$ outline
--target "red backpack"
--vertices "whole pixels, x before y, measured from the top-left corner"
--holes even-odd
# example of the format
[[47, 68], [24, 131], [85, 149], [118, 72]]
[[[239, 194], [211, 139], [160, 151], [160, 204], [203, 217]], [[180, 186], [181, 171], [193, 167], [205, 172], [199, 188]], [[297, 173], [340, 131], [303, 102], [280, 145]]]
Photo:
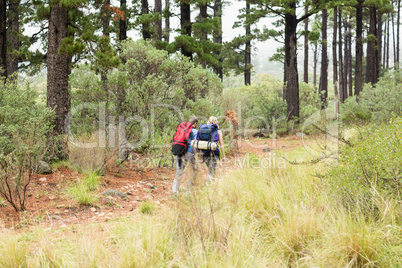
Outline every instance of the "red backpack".
[[188, 140], [193, 126], [191, 123], [183, 122], [178, 125], [177, 128], [176, 132], [173, 139], [172, 148], [172, 154], [175, 155], [180, 156], [184, 154], [186, 152], [188, 144]]

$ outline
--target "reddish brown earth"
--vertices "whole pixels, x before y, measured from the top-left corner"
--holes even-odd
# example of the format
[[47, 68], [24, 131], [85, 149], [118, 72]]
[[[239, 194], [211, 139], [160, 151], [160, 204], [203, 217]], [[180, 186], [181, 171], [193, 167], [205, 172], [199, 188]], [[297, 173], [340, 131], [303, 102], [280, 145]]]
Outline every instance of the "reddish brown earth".
[[[59, 168], [49, 175], [34, 175], [28, 188], [27, 195], [27, 210], [23, 212], [17, 212], [8, 204], [4, 207], [0, 207], [0, 228], [24, 229], [32, 226], [61, 227], [72, 225], [106, 221], [121, 216], [137, 213], [139, 204], [147, 200], [159, 206], [163, 206], [172, 201], [170, 195], [175, 169], [165, 167], [152, 169], [139, 168], [134, 162], [126, 161], [122, 167], [111, 167], [101, 179], [101, 188], [96, 192], [99, 199], [94, 206], [82, 206], [67, 193], [66, 189], [70, 188], [73, 183], [78, 181], [83, 175], [74, 170], [63, 167]], [[260, 155], [264, 154], [263, 149], [268, 148], [278, 151], [287, 151], [303, 145], [303, 139], [293, 136], [276, 140], [260, 138], [250, 140], [242, 139], [239, 155], [250, 152]], [[128, 194], [124, 200], [117, 197], [104, 197], [101, 193], [107, 189], [114, 189]], [[234, 156], [229, 156], [220, 168], [227, 171], [233, 166]], [[206, 166], [202, 165], [198, 183], [202, 184], [207, 172]], [[180, 186], [184, 187], [187, 179], [185, 175]]]

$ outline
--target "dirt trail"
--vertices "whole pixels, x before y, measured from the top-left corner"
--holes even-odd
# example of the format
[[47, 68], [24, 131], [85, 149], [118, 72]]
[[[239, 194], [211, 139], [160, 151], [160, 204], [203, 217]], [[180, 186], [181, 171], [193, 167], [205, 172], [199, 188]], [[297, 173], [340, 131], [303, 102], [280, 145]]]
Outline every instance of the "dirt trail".
[[[57, 228], [73, 225], [107, 221], [117, 217], [137, 213], [139, 204], [147, 200], [159, 206], [165, 206], [167, 202], [171, 202], [170, 193], [175, 171], [171, 168], [143, 169], [138, 167], [137, 162], [127, 160], [122, 167], [116, 167], [108, 171], [102, 178], [102, 184], [98, 191], [99, 201], [92, 207], [79, 205], [73, 198], [66, 193], [66, 189], [83, 176], [76, 171], [64, 167], [60, 168], [49, 175], [34, 175], [27, 192], [27, 211], [18, 213], [8, 204], [4, 207], [0, 207], [0, 229], [5, 228], [25, 230], [34, 226], [38, 226]], [[288, 151], [303, 145], [303, 139], [293, 136], [276, 140], [260, 138], [249, 140], [241, 140], [240, 155], [251, 153], [261, 155], [270, 150]], [[107, 189], [114, 189], [128, 194], [124, 200], [117, 197], [104, 197], [101, 193]], [[206, 177], [207, 170], [206, 166], [202, 165], [198, 183]], [[230, 167], [235, 157], [231, 156], [226, 161], [225, 168]], [[180, 186], [185, 186], [187, 178], [185, 175]]]

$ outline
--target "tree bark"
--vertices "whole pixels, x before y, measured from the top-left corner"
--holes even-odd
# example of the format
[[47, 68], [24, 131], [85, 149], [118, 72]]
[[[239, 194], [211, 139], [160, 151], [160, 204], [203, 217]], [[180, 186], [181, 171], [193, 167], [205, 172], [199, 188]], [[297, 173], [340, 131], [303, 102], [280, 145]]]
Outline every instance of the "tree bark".
[[[181, 34], [184, 35], [191, 36], [191, 27], [192, 29], [191, 22], [191, 13], [190, 4], [188, 0], [181, 0], [180, 5], [181, 17], [180, 15], [181, 27]], [[187, 57], [192, 61], [193, 60], [192, 53], [189, 49], [184, 46], [180, 49], [182, 50], [182, 54]]]
[[7, 78], [7, 41], [6, 20], [6, 0], [0, 0], [0, 76], [6, 78]]
[[397, 42], [396, 47], [397, 45], [396, 52], [397, 50], [396, 57], [396, 62], [399, 63], [400, 43], [400, 22], [401, 24], [400, 17], [400, 8], [401, 10], [400, 3], [402, 1], [398, 0], [397, 5]]
[[377, 16], [377, 31], [378, 49], [378, 60], [377, 64], [378, 76], [380, 75], [382, 66], [382, 59], [384, 58], [383, 53], [383, 25], [382, 16], [383, 14], [379, 12]]
[[[142, 26], [142, 35], [144, 40], [147, 40], [151, 38], [151, 34], [150, 27], [149, 23], [143, 23]], [[149, 7], [148, 0], [141, 0], [141, 13], [142, 15], [147, 14], [149, 14]]]
[[169, 43], [170, 31], [170, 4], [169, 0], [165, 0], [165, 9], [164, 13], [165, 17], [165, 26], [163, 36], [164, 36], [164, 40]]
[[9, 43], [9, 50], [12, 53], [8, 53], [7, 62], [7, 71], [8, 77], [14, 73], [18, 72], [18, 61], [19, 55], [18, 57], [19, 47], [19, 12], [18, 8], [20, 1], [18, 0], [10, 0], [9, 5], [9, 24], [7, 32], [7, 39]]
[[[110, 8], [110, 0], [105, 0], [104, 5], [103, 5], [101, 10], [102, 22], [102, 30], [103, 36], [105, 36], [109, 37], [110, 35], [110, 13], [108, 9], [109, 6]], [[107, 77], [105, 68], [102, 68], [101, 73], [101, 78], [103, 90], [105, 91], [107, 96], [109, 95], [107, 84]]]
[[362, 90], [363, 83], [362, 82], [362, 70], [363, 48], [362, 36], [363, 16], [363, 6], [364, 0], [358, 0], [358, 3], [356, 9], [356, 54], [355, 75], [355, 94], [357, 97]]
[[328, 89], [328, 54], [327, 49], [328, 51], [327, 44], [327, 24], [328, 18], [327, 11], [325, 8], [322, 12], [322, 46], [321, 63], [320, 82], [319, 89], [321, 101], [321, 109], [325, 109], [327, 107]]
[[250, 85], [251, 83], [251, 42], [250, 38], [251, 32], [251, 27], [249, 23], [248, 22], [248, 18], [250, 14], [250, 4], [247, 0], [246, 3], [246, 22], [245, 26], [246, 30], [246, 38], [247, 40], [245, 46], [245, 61], [244, 80], [244, 84], [246, 85]]
[[343, 9], [339, 8], [338, 21], [338, 26], [339, 34], [338, 32], [339, 40], [338, 46], [339, 54], [339, 84], [340, 100], [343, 104], [345, 100], [344, 81], [343, 77], [344, 77], [343, 55], [342, 51], [343, 47], [342, 36], [342, 10]]
[[344, 74], [343, 72], [344, 80], [343, 78], [344, 86], [344, 94], [345, 100], [347, 99], [348, 95], [348, 85], [349, 63], [351, 55], [350, 51], [351, 51], [350, 43], [349, 42], [351, 34], [351, 33], [349, 29], [349, 23], [348, 21], [344, 21], [345, 29], [345, 35], [344, 37], [345, 41], [344, 52], [345, 56], [344, 67]]
[[[207, 7], [206, 3], [200, 3], [200, 13], [199, 18], [201, 23], [203, 23], [208, 17], [207, 11]], [[201, 33], [200, 40], [203, 42], [207, 41], [207, 32], [202, 26], [201, 29]], [[201, 61], [201, 64], [204, 69], [207, 67], [207, 63], [205, 61]]]
[[[308, 68], [309, 58], [308, 60], [309, 54], [309, 49], [308, 36], [308, 32], [309, 18], [306, 18], [304, 21], [304, 73], [303, 75], [305, 84], [306, 83], [308, 83]], [[308, 14], [309, 6], [307, 5], [305, 5], [305, 14]]]
[[314, 60], [313, 65], [313, 81], [314, 87], [316, 87], [317, 81], [317, 71], [318, 55], [318, 46], [316, 43], [313, 49], [313, 62]]
[[[295, 13], [295, 12], [285, 14], [285, 57], [286, 87], [284, 94], [286, 96], [287, 106], [287, 113], [289, 117], [289, 120], [295, 119], [298, 121], [300, 115], [299, 112], [299, 86], [298, 81], [297, 58], [297, 26], [298, 22]], [[290, 10], [296, 10], [296, 3], [292, 3], [288, 5]]]
[[[162, 19], [161, 17], [155, 22], [156, 32], [156, 39], [161, 41], [162, 39]], [[154, 11], [157, 14], [162, 15], [162, 1], [160, 0], [155, 0], [154, 3], [155, 4]]]
[[126, 11], [126, 0], [120, 0], [120, 9], [123, 13], [124, 18], [119, 20], [119, 40], [120, 42], [127, 39], [127, 27], [126, 20], [127, 16]]
[[47, 64], [47, 106], [55, 111], [56, 117], [54, 128], [55, 134], [61, 134], [65, 133], [65, 120], [70, 108], [70, 100], [68, 86], [68, 78], [70, 71], [71, 56], [64, 54], [59, 54], [59, 49], [64, 38], [69, 36], [68, 27], [69, 23], [68, 14], [68, 10], [59, 6], [59, 4], [53, 4], [50, 8], [50, 16], [48, 30], [48, 41]]
[[376, 27], [377, 23], [376, 19], [377, 19], [376, 11], [376, 7], [370, 7], [370, 20], [368, 36], [367, 48], [366, 67], [366, 71], [365, 82], [373, 84], [373, 85], [377, 83], [377, 70], [378, 62], [377, 35], [377, 31]]
[[390, 22], [389, 17], [388, 15], [387, 24], [387, 29], [386, 40], [387, 38], [386, 44], [387, 42], [386, 48], [387, 46], [386, 51], [386, 68], [389, 69], [389, 58], [390, 42]]
[[337, 118], [339, 111], [339, 101], [338, 80], [338, 71], [337, 50], [337, 29], [338, 31], [337, 22], [337, 16], [338, 12], [337, 7], [334, 7], [334, 15], [333, 22], [334, 20], [333, 33], [333, 41], [332, 45], [333, 61], [333, 73], [334, 93], [334, 119], [338, 119]]
[[[218, 23], [216, 29], [214, 29], [213, 34], [214, 42], [217, 44], [222, 45], [222, 0], [215, 0], [213, 9], [214, 13], [214, 18], [218, 20]], [[223, 60], [221, 56], [221, 51], [216, 51], [215, 53], [218, 59], [218, 65], [214, 67], [214, 72], [218, 75], [222, 82], [223, 80], [223, 70], [222, 66]]]

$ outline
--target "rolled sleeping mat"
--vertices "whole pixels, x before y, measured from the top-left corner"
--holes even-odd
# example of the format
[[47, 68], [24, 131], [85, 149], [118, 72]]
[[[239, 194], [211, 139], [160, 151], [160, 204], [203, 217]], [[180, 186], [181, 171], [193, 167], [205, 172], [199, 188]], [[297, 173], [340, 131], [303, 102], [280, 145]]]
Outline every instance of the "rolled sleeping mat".
[[216, 142], [212, 142], [197, 140], [192, 140], [191, 143], [191, 147], [193, 148], [205, 150], [209, 150], [213, 151], [217, 149], [217, 144]]

